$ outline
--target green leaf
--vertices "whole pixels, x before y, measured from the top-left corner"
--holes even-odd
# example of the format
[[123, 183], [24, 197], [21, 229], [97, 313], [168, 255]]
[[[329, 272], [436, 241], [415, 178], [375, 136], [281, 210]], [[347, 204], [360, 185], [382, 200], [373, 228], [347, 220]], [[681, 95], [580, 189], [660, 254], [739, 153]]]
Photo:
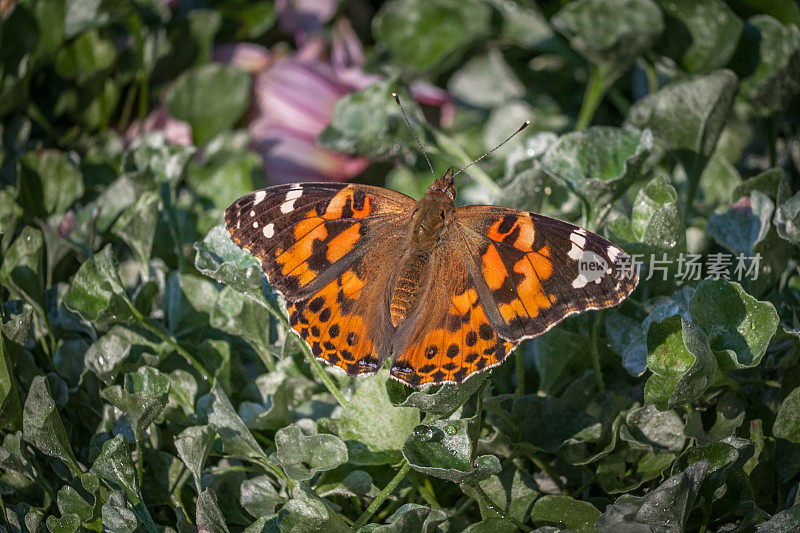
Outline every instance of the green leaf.
[[115, 385], [101, 390], [101, 396], [121, 410], [132, 426], [138, 450], [143, 444], [137, 440], [142, 438], [146, 430], [162, 412], [167, 403], [170, 386], [170, 379], [153, 367], [143, 366], [134, 373], [125, 374], [124, 386]]
[[242, 117], [249, 103], [250, 80], [247, 74], [232, 66], [213, 63], [192, 68], [184, 72], [176, 79], [168, 93], [166, 100], [169, 111], [175, 118], [188, 122], [192, 127], [193, 138], [197, 145], [203, 145], [219, 133], [229, 129]]
[[662, 321], [651, 323], [647, 335], [648, 356], [646, 361], [652, 373], [645, 386], [645, 401], [654, 403], [661, 411], [696, 400], [709, 387], [717, 372], [717, 363], [704, 333], [698, 326], [680, 316], [672, 316]]
[[10, 341], [7, 338], [5, 332], [0, 332], [0, 430], [12, 432], [21, 428], [23, 424], [22, 415], [23, 413], [19, 395], [19, 389], [14, 371], [14, 363], [16, 358], [12, 354], [19, 349], [12, 346]]
[[800, 504], [795, 504], [794, 506], [776, 513], [773, 517], [759, 526], [758, 531], [763, 532], [773, 532], [788, 533], [800, 528]]
[[217, 428], [212, 423], [204, 426], [192, 426], [188, 427], [175, 437], [174, 445], [180, 458], [191, 472], [194, 478], [196, 490], [201, 491], [202, 486], [201, 481], [202, 471], [208, 456], [212, 449], [217, 433]]
[[386, 385], [387, 392], [390, 400], [395, 407], [414, 407], [427, 414], [441, 418], [447, 417], [453, 413], [480, 389], [489, 377], [489, 373], [482, 373], [459, 385], [445, 385], [428, 390], [421, 391], [412, 389], [394, 380], [387, 380]]
[[636, 102], [629, 111], [627, 123], [640, 129], [649, 128], [664, 147], [675, 152], [690, 167], [694, 162], [695, 153], [708, 158], [713, 151], [731, 111], [738, 84], [736, 76], [728, 70], [719, 70], [709, 74], [671, 83]]
[[292, 494], [292, 498], [282, 507], [278, 514], [279, 531], [289, 533], [344, 533], [352, 531], [335, 511], [309, 487], [303, 483], [299, 483], [295, 488]]
[[186, 181], [199, 196], [211, 200], [219, 209], [228, 206], [241, 196], [251, 191], [264, 182], [262, 159], [255, 153], [245, 150], [249, 142], [248, 136], [243, 132], [226, 132], [219, 135], [209, 142], [204, 151], [202, 160], [191, 160], [187, 166]]
[[97, 31], [91, 30], [82, 33], [57, 52], [55, 59], [55, 68], [59, 75], [67, 79], [78, 78], [85, 79], [94, 73], [110, 68], [114, 63], [116, 56], [114, 44], [111, 40], [101, 38]]
[[487, 32], [490, 19], [490, 14], [487, 6], [475, 0], [393, 0], [383, 5], [373, 20], [372, 26], [376, 40], [386, 47], [395, 61], [411, 70], [424, 70], [433, 68], [463, 49], [471, 42]]
[[122, 533], [134, 533], [138, 525], [138, 522], [135, 513], [127, 507], [124, 492], [120, 490], [112, 491], [102, 508], [102, 523], [110, 530]]
[[0, 242], [0, 250], [7, 248], [10, 243], [10, 236], [15, 234], [18, 223], [24, 212], [22, 207], [15, 201], [15, 193], [11, 187], [0, 189]]
[[203, 424], [213, 424], [217, 426], [222, 446], [223, 453], [237, 458], [265, 460], [266, 456], [249, 430], [233, 408], [227, 396], [218, 383], [214, 383], [210, 393], [202, 397], [198, 402], [197, 412], [203, 419]]
[[735, 52], [744, 24], [722, 0], [657, 0], [665, 13], [666, 27], [661, 45], [664, 54], [678, 59], [682, 67], [692, 73], [706, 72], [725, 66]]
[[785, 109], [792, 97], [800, 91], [800, 28], [795, 24], [782, 24], [777, 20], [768, 15], [757, 15], [748, 20], [734, 64], [743, 75], [741, 93], [744, 98], [752, 104], [755, 113], [766, 116]]
[[590, 503], [577, 500], [565, 495], [545, 495], [536, 501], [531, 512], [531, 520], [536, 524], [542, 523], [567, 528], [578, 533], [595, 531], [594, 524], [601, 513]]
[[262, 273], [259, 261], [251, 254], [237, 246], [232, 240], [224, 225], [220, 224], [212, 229], [205, 237], [202, 242], [195, 243], [194, 247], [196, 251], [195, 266], [201, 273], [219, 282], [245, 293], [260, 294], [262, 287]]
[[32, 227], [26, 226], [8, 249], [0, 269], [0, 282], [19, 297], [23, 298], [30, 304], [41, 308], [44, 302], [43, 255], [43, 243], [41, 231]]
[[[362, 90], [342, 97], [336, 102], [330, 122], [318, 137], [320, 145], [341, 152], [373, 158], [387, 158], [396, 156], [400, 147], [415, 142], [392, 95], [398, 91], [396, 79], [391, 78], [386, 80], [375, 82]], [[411, 98], [403, 98], [404, 106], [409, 114], [418, 123], [422, 122], [422, 113]]]
[[46, 524], [49, 531], [53, 533], [73, 533], [78, 530], [81, 524], [81, 521], [79, 516], [73, 513], [67, 513], [58, 518], [54, 515], [49, 516], [46, 520]]
[[79, 475], [81, 469], [73, 453], [69, 439], [56, 407], [47, 378], [43, 376], [36, 376], [31, 383], [23, 409], [23, 438], [46, 455], [60, 459], [67, 465], [74, 475]]
[[562, 180], [589, 205], [613, 201], [635, 182], [643, 178], [647, 171], [647, 159], [653, 149], [653, 138], [649, 131], [639, 132], [604, 126], [596, 126], [583, 131], [572, 132], [562, 136], [557, 142], [550, 146], [541, 161], [542, 167], [547, 173]]
[[373, 376], [358, 380], [356, 389], [347, 406], [343, 407], [340, 415], [336, 420], [337, 434], [347, 445], [350, 462], [357, 465], [372, 464], [392, 464], [398, 461], [407, 436], [419, 422], [419, 413], [415, 408], [395, 407], [390, 403], [385, 384], [389, 373], [384, 370]]
[[120, 434], [113, 438], [104, 442], [101, 453], [95, 460], [91, 468], [91, 472], [96, 475], [110, 487], [124, 491], [126, 497], [133, 507], [133, 512], [148, 532], [155, 532], [157, 529], [148, 510], [144, 504], [135, 469], [129, 451], [126, 438]]
[[210, 317], [211, 326], [233, 335], [239, 336], [251, 345], [256, 352], [263, 357], [270, 353], [269, 328], [266, 320], [269, 315], [264, 316], [265, 302], [260, 296], [238, 291], [230, 286], [226, 286], [219, 294]]
[[85, 367], [95, 374], [100, 380], [108, 384], [113, 381], [120, 371], [128, 364], [135, 364], [143, 359], [147, 360], [152, 357], [148, 364], [155, 364], [157, 359], [167, 348], [162, 342], [149, 332], [133, 329], [120, 323], [112, 327], [86, 350], [84, 361]]
[[776, 310], [771, 303], [758, 301], [744, 291], [738, 283], [721, 280], [706, 279], [698, 286], [689, 306], [693, 321], [705, 332], [711, 347], [717, 355], [721, 352], [720, 364], [723, 369], [751, 368], [758, 365], [765, 353], [771, 339], [776, 332], [779, 320]]
[[11, 341], [19, 345], [24, 345], [30, 337], [33, 318], [33, 307], [30, 305], [20, 300], [12, 300], [3, 303], [0, 307], [0, 328], [7, 338]]
[[275, 512], [275, 508], [280, 504], [284, 502], [284, 498], [277, 493], [274, 483], [271, 477], [267, 475], [262, 475], [245, 480], [241, 486], [240, 502], [242, 506], [248, 513], [254, 517], [260, 517], [270, 515]]
[[197, 275], [174, 272], [168, 277], [163, 296], [163, 309], [166, 316], [166, 323], [169, 330], [175, 337], [186, 337], [207, 325], [219, 292], [218, 287], [206, 278]]
[[800, 192], [794, 195], [778, 206], [774, 218], [774, 224], [780, 237], [796, 245], [800, 245]]
[[123, 287], [116, 268], [112, 253], [112, 248], [110, 244], [86, 260], [77, 271], [69, 288], [64, 297], [64, 303], [66, 307], [78, 313], [85, 319], [91, 322], [107, 320], [121, 320], [129, 314], [129, 301]]
[[124, 211], [111, 228], [112, 232], [123, 240], [133, 252], [140, 264], [144, 267], [149, 262], [159, 215], [160, 198], [155, 192], [146, 192], [138, 198], [135, 204]]
[[786, 439], [800, 445], [800, 387], [793, 389], [782, 402], [778, 411], [773, 427], [773, 432], [776, 437]]
[[19, 203], [29, 215], [42, 217], [46, 214], [62, 214], [77, 200], [83, 195], [84, 189], [82, 173], [65, 153], [55, 150], [42, 150], [23, 153], [19, 160], [20, 176]]
[[73, 514], [79, 517], [80, 522], [85, 523], [90, 521], [93, 515], [93, 510], [92, 505], [85, 500], [73, 487], [66, 485], [59, 489], [57, 497], [57, 506], [62, 515]]
[[642, 244], [635, 247], [638, 253], [648, 253], [665, 252], [674, 255], [686, 249], [686, 229], [684, 225], [682, 213], [676, 191], [664, 175], [659, 175], [645, 185], [637, 194], [635, 199], [631, 217], [631, 227], [637, 242]]
[[459, 420], [441, 420], [416, 426], [405, 442], [402, 450], [403, 456], [413, 469], [424, 474], [461, 484], [473, 484], [501, 471], [499, 460], [495, 455], [485, 455], [475, 458], [469, 429], [470, 421], [465, 419]]
[[281, 466], [289, 478], [300, 481], [309, 480], [319, 472], [333, 469], [347, 462], [348, 458], [347, 447], [341, 439], [334, 435], [325, 435], [305, 434], [298, 425], [293, 424], [282, 428], [275, 434], [275, 443], [277, 450], [271, 459]]
[[551, 25], [568, 39], [571, 47], [589, 61], [600, 68], [606, 87], [611, 86], [615, 80], [627, 70], [641, 53], [648, 49], [663, 30], [663, 20], [661, 12], [656, 4], [650, 0], [577, 0], [566, 5], [551, 18]]
[[710, 236], [722, 246], [736, 254], [753, 254], [754, 248], [766, 238], [770, 228], [770, 221], [773, 215], [774, 203], [767, 195], [759, 191], [752, 191], [745, 202], [739, 202], [726, 212], [712, 214], [709, 218], [706, 226], [706, 230]]
[[433, 509], [419, 504], [411, 503], [407, 503], [398, 508], [387, 520], [387, 524], [370, 524], [358, 530], [361, 533], [402, 533], [409, 532], [434, 533], [440, 530], [439, 525], [446, 521], [447, 517], [446, 513], [440, 509]]
[[540, 495], [537, 483], [529, 474], [516, 468], [507, 467], [498, 473], [478, 482], [478, 486], [490, 498], [493, 505], [489, 506], [474, 487], [469, 485], [462, 485], [461, 490], [479, 503], [482, 517], [500, 517], [498, 510], [502, 511], [505, 515], [523, 523], [527, 522], [535, 501]]
[[207, 489], [199, 494], [197, 499], [196, 514], [196, 522], [199, 530], [204, 532], [215, 533], [228, 533], [228, 527], [219, 507], [216, 494], [211, 489]]
[[620, 438], [628, 442], [631, 448], [655, 453], [678, 452], [683, 448], [686, 439], [683, 433], [684, 423], [675, 411], [661, 411], [651, 404], [640, 407], [636, 407], [629, 411], [625, 417], [625, 423], [620, 429]]
[[471, 105], [490, 108], [498, 106], [508, 101], [523, 98], [525, 90], [522, 84], [505, 61], [500, 51], [493, 47], [487, 54], [470, 58], [459, 71], [454, 74], [448, 82], [448, 90], [454, 96]]
[[683, 530], [689, 515], [697, 498], [700, 486], [710, 467], [708, 461], [700, 461], [689, 466], [685, 470], [670, 477], [655, 489], [643, 497], [626, 494], [617, 499], [615, 503], [608, 506], [606, 510], [595, 522], [595, 528], [602, 532], [652, 530], [640, 526], [649, 526], [666, 530]]

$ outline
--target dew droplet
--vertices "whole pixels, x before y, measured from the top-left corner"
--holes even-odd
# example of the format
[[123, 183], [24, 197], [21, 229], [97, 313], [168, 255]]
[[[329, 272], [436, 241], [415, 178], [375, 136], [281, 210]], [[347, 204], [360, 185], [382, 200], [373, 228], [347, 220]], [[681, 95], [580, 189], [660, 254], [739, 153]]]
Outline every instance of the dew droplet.
[[449, 424], [444, 427], [444, 431], [448, 434], [450, 435], [454, 435], [457, 433], [457, 429], [455, 425], [451, 424]]
[[433, 438], [433, 429], [428, 426], [417, 426], [413, 432], [415, 437], [419, 440], [424, 442], [429, 441]]

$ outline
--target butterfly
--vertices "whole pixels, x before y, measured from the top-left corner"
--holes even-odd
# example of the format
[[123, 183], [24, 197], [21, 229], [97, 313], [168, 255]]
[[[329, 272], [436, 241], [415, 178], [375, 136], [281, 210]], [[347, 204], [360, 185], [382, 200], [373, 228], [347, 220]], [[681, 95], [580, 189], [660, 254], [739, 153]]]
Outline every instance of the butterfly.
[[419, 201], [390, 189], [360, 184], [302, 183], [274, 186], [244, 195], [227, 208], [224, 220], [234, 242], [258, 258], [271, 286], [284, 296], [290, 326], [307, 344], [315, 357], [353, 376], [376, 373], [391, 356], [390, 377], [413, 387], [440, 384], [459, 384], [471, 376], [501, 364], [522, 341], [544, 333], [570, 315], [617, 305], [633, 292], [639, 277], [629, 255], [606, 239], [577, 226], [534, 213], [496, 206], [474, 205], [456, 207], [453, 168], [435, 181]]

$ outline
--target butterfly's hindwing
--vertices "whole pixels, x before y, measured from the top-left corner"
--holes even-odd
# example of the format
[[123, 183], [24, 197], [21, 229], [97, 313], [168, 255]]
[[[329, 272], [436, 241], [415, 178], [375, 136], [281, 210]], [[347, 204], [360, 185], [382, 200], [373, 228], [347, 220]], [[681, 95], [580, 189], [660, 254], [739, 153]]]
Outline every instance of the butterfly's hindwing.
[[541, 334], [571, 314], [613, 306], [625, 299], [636, 286], [638, 278], [626, 253], [600, 236], [568, 223], [540, 215], [492, 206], [470, 206], [457, 209], [457, 219], [465, 234], [476, 271], [473, 276], [495, 326], [504, 338], [519, 340]]

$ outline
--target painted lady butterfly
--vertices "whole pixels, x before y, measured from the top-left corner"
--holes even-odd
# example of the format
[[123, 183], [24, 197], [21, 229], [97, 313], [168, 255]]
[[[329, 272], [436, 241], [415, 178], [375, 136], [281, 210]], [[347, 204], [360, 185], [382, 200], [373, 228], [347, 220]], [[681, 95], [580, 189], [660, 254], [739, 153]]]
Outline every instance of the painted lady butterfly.
[[638, 277], [627, 254], [604, 238], [563, 221], [508, 208], [477, 205], [456, 207], [453, 168], [432, 184], [420, 201], [388, 189], [360, 184], [308, 183], [276, 186], [250, 193], [230, 205], [224, 219], [234, 242], [258, 258], [272, 286], [285, 297], [290, 324], [318, 358], [353, 375], [376, 373], [391, 355], [391, 377], [411, 386], [462, 382], [470, 376], [501, 364], [521, 341], [542, 334], [571, 314], [618, 305], [636, 288]]

